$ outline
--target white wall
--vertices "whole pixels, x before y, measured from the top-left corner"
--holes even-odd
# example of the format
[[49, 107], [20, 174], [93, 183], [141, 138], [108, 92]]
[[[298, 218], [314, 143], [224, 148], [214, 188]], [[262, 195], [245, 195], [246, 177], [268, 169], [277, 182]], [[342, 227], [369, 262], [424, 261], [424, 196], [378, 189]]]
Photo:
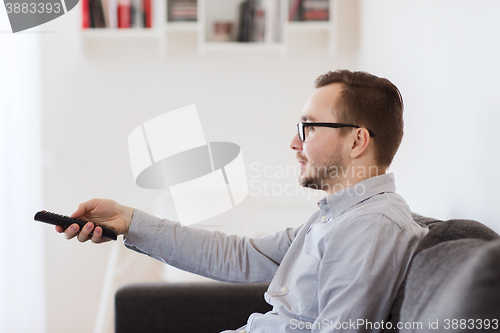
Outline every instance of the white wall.
[[395, 0], [391, 1], [364, 1], [360, 17], [362, 39], [360, 45], [359, 68], [390, 78], [402, 91], [406, 107], [405, 122], [405, 137], [392, 169], [396, 174], [399, 192], [406, 198], [413, 210], [422, 214], [444, 219], [455, 218], [468, 218], [480, 221], [500, 232], [498, 196], [500, 159], [499, 154], [500, 134], [498, 130], [500, 122], [500, 23], [498, 19], [500, 1], [432, 1], [404, 2]]
[[[0, 227], [4, 236], [0, 244], [0, 332], [18, 333], [23, 332], [46, 333], [45, 292], [45, 261], [44, 226], [33, 222], [33, 216], [42, 204], [42, 130], [41, 121], [42, 117], [40, 63], [40, 46], [37, 34], [24, 34], [17, 37], [11, 33], [7, 14], [0, 11]], [[29, 321], [25, 318], [29, 312]]]
[[[241, 146], [247, 167], [255, 162], [274, 167], [295, 165], [294, 153], [288, 147], [302, 106], [313, 89], [313, 79], [328, 70], [338, 68], [361, 69], [390, 78], [402, 91], [406, 105], [406, 132], [403, 144], [393, 166], [399, 190], [417, 213], [441, 218], [462, 217], [477, 219], [498, 231], [495, 185], [500, 182], [495, 172], [500, 160], [496, 152], [499, 97], [499, 25], [493, 18], [500, 8], [500, 3], [492, 1], [364, 1], [342, 0], [341, 5], [339, 55], [329, 56], [323, 52], [294, 52], [285, 56], [274, 54], [212, 54], [204, 56], [187, 51], [164, 57], [158, 56], [154, 44], [138, 42], [116, 45], [90, 45], [86, 52], [82, 52], [79, 30], [79, 8], [45, 26], [42, 30], [53, 31], [42, 35], [45, 176], [45, 201], [47, 210], [68, 214], [81, 202], [93, 197], [106, 197], [151, 212], [162, 191], [144, 190], [134, 185], [127, 152], [127, 135], [139, 124], [157, 115], [184, 105], [197, 104], [207, 140], [235, 142]], [[95, 320], [110, 244], [98, 246], [67, 241], [47, 226], [46, 233], [48, 332], [90, 332]], [[232, 233], [256, 234], [288, 224], [295, 225], [316, 208], [315, 203], [321, 194], [309, 198], [305, 194], [287, 197], [251, 196], [236, 209], [206, 223], [224, 225], [222, 230]], [[152, 259], [122, 250], [121, 257], [135, 260], [120, 282], [159, 280], [162, 266]], [[260, 177], [272, 184], [295, 184], [293, 177], [282, 179]]]

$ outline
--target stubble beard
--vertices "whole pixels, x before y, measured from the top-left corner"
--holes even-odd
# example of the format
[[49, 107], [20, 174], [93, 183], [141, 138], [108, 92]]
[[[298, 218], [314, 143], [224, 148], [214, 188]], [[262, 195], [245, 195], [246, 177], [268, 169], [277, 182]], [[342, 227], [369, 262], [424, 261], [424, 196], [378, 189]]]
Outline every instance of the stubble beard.
[[[330, 159], [324, 162], [320, 161], [319, 163], [315, 164], [311, 163], [308, 167], [313, 170], [304, 170], [299, 177], [299, 184], [304, 187], [313, 189], [318, 190], [322, 190], [327, 191], [329, 188], [334, 186], [338, 180], [338, 170], [344, 170], [344, 165], [343, 160], [340, 153], [340, 147], [338, 147], [335, 152]], [[310, 174], [304, 175], [306, 171]]]

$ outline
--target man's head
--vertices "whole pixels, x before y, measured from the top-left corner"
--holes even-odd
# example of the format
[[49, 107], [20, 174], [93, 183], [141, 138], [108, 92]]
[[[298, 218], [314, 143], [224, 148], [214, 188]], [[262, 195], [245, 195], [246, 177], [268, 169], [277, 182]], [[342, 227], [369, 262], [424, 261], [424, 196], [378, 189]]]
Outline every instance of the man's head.
[[[290, 145], [297, 153], [301, 169], [299, 181], [303, 186], [322, 189], [330, 193], [337, 192], [332, 187], [339, 183], [353, 183], [384, 172], [391, 163], [403, 137], [403, 104], [400, 92], [389, 80], [363, 72], [353, 72], [345, 70], [340, 70], [333, 72], [329, 72], [317, 78], [315, 82], [316, 90], [305, 104], [302, 114], [302, 123], [339, 123], [353, 125], [353, 127], [332, 128], [311, 126], [304, 129], [305, 141], [301, 142], [296, 134]], [[375, 167], [378, 171], [372, 174], [370, 167]], [[365, 168], [365, 177], [360, 171]]]

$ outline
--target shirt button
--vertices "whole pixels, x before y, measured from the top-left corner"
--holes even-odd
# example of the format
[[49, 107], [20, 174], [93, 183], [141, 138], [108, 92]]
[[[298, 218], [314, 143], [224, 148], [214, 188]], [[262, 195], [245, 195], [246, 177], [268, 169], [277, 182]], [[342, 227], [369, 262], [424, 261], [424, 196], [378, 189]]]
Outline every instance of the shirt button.
[[238, 333], [246, 333], [246, 330], [244, 329], [240, 330], [239, 329]]
[[282, 293], [286, 293], [288, 291], [287, 287], [282, 287], [281, 290]]
[[321, 222], [325, 222], [326, 221], [326, 217], [324, 214], [321, 218]]

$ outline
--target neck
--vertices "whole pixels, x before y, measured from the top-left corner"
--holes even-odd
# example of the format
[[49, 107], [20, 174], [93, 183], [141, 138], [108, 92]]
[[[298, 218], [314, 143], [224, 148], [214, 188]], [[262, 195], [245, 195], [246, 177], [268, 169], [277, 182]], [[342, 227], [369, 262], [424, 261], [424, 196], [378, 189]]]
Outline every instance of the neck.
[[346, 188], [353, 186], [362, 181], [369, 178], [381, 175], [386, 173], [386, 168], [382, 168], [374, 165], [369, 166], [365, 165], [353, 165], [341, 168], [341, 171], [336, 178], [332, 179], [327, 185], [325, 189], [327, 196], [331, 195]]

